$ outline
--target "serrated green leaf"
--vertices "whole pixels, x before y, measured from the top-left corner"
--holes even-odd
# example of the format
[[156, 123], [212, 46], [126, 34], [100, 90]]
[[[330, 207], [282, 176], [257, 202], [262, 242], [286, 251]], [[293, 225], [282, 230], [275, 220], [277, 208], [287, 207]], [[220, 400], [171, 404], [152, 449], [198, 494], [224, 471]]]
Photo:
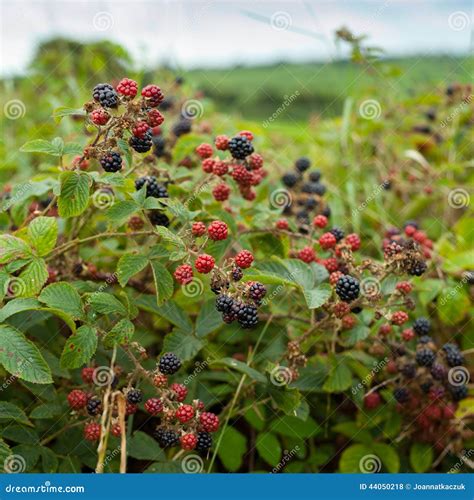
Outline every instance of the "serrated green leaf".
[[68, 338], [65, 345], [61, 356], [60, 363], [61, 367], [66, 368], [77, 368], [88, 362], [94, 354], [96, 350], [98, 341], [97, 337], [97, 333], [95, 329], [88, 325], [82, 325], [75, 333]]
[[321, 432], [321, 428], [313, 418], [309, 417], [304, 421], [294, 416], [287, 415], [275, 420], [270, 424], [269, 429], [273, 432], [284, 436], [301, 439], [304, 439], [316, 436]]
[[0, 422], [13, 421], [23, 424], [31, 426], [31, 423], [22, 409], [16, 405], [10, 402], [4, 401], [0, 401]]
[[48, 154], [54, 156], [61, 156], [62, 152], [62, 145], [56, 142], [56, 143], [41, 139], [36, 139], [38, 140], [33, 140], [26, 143], [20, 148], [20, 152], [37, 153], [41, 153]]
[[124, 318], [114, 325], [114, 327], [104, 336], [103, 341], [105, 347], [113, 347], [114, 344], [125, 344], [129, 343], [134, 333], [135, 329], [134, 325], [131, 321], [126, 318]]
[[228, 367], [239, 372], [248, 376], [252, 379], [258, 382], [263, 383], [267, 383], [267, 378], [262, 374], [256, 370], [247, 365], [247, 364], [233, 358], [222, 358], [212, 362], [212, 364], [223, 365]]
[[60, 216], [66, 218], [77, 216], [84, 212], [88, 205], [91, 180], [90, 176], [86, 172], [68, 171], [62, 173], [60, 177], [60, 194], [58, 200], [58, 208]]
[[119, 314], [123, 316], [127, 316], [128, 311], [125, 307], [115, 296], [110, 293], [102, 292], [96, 292], [87, 295], [86, 302], [90, 305], [92, 309], [99, 313], [104, 314]]
[[28, 227], [28, 238], [31, 245], [35, 248], [38, 255], [43, 256], [50, 252], [54, 247], [56, 243], [58, 234], [58, 228], [56, 219], [52, 217], [46, 217], [40, 216], [31, 221]]
[[108, 219], [114, 223], [119, 224], [139, 210], [139, 205], [135, 201], [129, 200], [124, 201], [120, 201], [116, 202], [106, 211], [106, 215]]
[[0, 236], [0, 264], [4, 264], [12, 260], [14, 260], [27, 257], [31, 254], [31, 250], [28, 244], [23, 240], [12, 235], [6, 234]]
[[60, 106], [53, 110], [52, 117], [55, 119], [56, 123], [59, 123], [63, 117], [74, 115], [75, 116], [86, 116], [86, 112], [81, 108], [75, 109], [77, 108], [72, 108], [64, 106]]
[[332, 293], [332, 287], [328, 284], [321, 284], [316, 288], [308, 290], [309, 289], [304, 289], [303, 292], [307, 305], [309, 309], [314, 309], [320, 307], [325, 304], [330, 297]]
[[221, 327], [223, 324], [221, 314], [216, 310], [215, 305], [215, 299], [211, 299], [203, 304], [199, 312], [196, 322], [196, 335], [200, 338], [204, 337], [210, 333]]
[[0, 325], [0, 362], [8, 372], [23, 380], [30, 382], [41, 384], [53, 383], [50, 369], [37, 347], [23, 335], [23, 333], [9, 325]]
[[47, 266], [44, 260], [39, 258], [34, 258], [19, 275], [18, 279], [22, 289], [15, 295], [22, 297], [29, 297], [37, 294], [46, 282], [48, 278], [48, 271]]
[[59, 465], [59, 461], [55, 453], [51, 449], [42, 446], [40, 449], [40, 453], [42, 462], [43, 472], [46, 473], [55, 473]]
[[235, 472], [242, 466], [243, 456], [247, 449], [247, 442], [245, 437], [238, 431], [232, 427], [228, 426], [223, 432], [220, 445], [218, 451], [218, 456], [228, 471]]
[[130, 278], [144, 269], [148, 263], [148, 260], [145, 256], [137, 254], [126, 254], [120, 257], [117, 268], [118, 281], [123, 288], [128, 282]]
[[187, 332], [193, 330], [193, 326], [186, 313], [175, 301], [170, 300], [161, 306], [157, 305], [154, 296], [148, 295], [140, 295], [135, 297], [135, 302], [138, 307], [144, 310], [162, 317], [182, 330]]
[[324, 384], [323, 389], [328, 392], [342, 392], [346, 390], [351, 386], [352, 382], [352, 373], [348, 366], [343, 358], [337, 358], [339, 359], [333, 362], [326, 381]]
[[151, 265], [153, 273], [155, 286], [156, 295], [156, 299], [158, 306], [162, 305], [165, 302], [173, 295], [174, 289], [174, 284], [173, 279], [171, 275], [164, 265], [157, 261], [151, 261]]
[[7, 303], [0, 311], [0, 323], [4, 322], [8, 318], [13, 315], [24, 311], [38, 309], [42, 306], [36, 299], [32, 298], [15, 298]]
[[184, 249], [185, 245], [182, 239], [164, 226], [155, 226], [156, 233], [160, 236], [163, 241], [171, 244], [176, 247], [180, 249]]
[[193, 358], [201, 349], [204, 345], [204, 342], [195, 337], [192, 333], [187, 333], [178, 329], [165, 336], [163, 346], [163, 352], [172, 352], [185, 361]]
[[40, 301], [53, 309], [57, 309], [61, 310], [76, 320], [85, 318], [80, 296], [74, 287], [68, 283], [64, 282], [57, 282], [49, 285], [43, 289], [38, 299]]
[[144, 432], [136, 431], [128, 442], [127, 453], [130, 457], [140, 460], [148, 460], [157, 461], [164, 460], [165, 456], [163, 451], [159, 446], [156, 440]]
[[426, 443], [415, 442], [411, 447], [410, 452], [410, 464], [415, 473], [425, 473], [431, 468], [434, 456], [433, 449], [431, 445]]
[[273, 434], [269, 432], [264, 432], [266, 433], [259, 434], [256, 439], [256, 447], [259, 454], [267, 463], [274, 466], [278, 464], [280, 460], [282, 451], [280, 443], [277, 437]]
[[65, 155], [80, 155], [83, 153], [83, 149], [84, 149], [82, 145], [78, 143], [66, 143], [64, 146], [62, 154]]

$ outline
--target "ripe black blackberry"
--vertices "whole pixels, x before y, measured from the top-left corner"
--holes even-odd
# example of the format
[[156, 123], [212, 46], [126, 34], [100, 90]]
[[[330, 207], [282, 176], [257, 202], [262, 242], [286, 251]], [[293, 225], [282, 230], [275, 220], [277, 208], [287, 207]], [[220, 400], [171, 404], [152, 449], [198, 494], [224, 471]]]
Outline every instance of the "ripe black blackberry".
[[424, 317], [420, 317], [415, 320], [413, 324], [413, 330], [420, 336], [429, 334], [431, 327], [431, 323], [428, 319]]
[[143, 396], [142, 391], [133, 388], [128, 391], [126, 396], [127, 400], [130, 404], [137, 404], [141, 402], [143, 398]]
[[159, 210], [151, 210], [148, 214], [149, 219], [152, 224], [157, 226], [161, 226], [168, 227], [170, 223], [170, 221], [167, 215], [161, 211]]
[[360, 288], [359, 281], [355, 278], [349, 275], [344, 275], [337, 281], [336, 288], [336, 292], [342, 301], [346, 302], [350, 302], [354, 300], [359, 296]]
[[97, 398], [91, 398], [87, 403], [87, 411], [89, 415], [94, 416], [98, 415], [101, 411], [101, 401]]
[[301, 210], [296, 213], [296, 218], [299, 224], [308, 225], [310, 224], [310, 218], [309, 214], [306, 209]]
[[445, 344], [443, 347], [443, 351], [445, 352], [446, 360], [447, 364], [451, 367], [460, 366], [464, 364], [464, 358], [459, 349], [456, 345], [452, 344]]
[[100, 158], [100, 163], [103, 169], [107, 172], [116, 172], [122, 169], [122, 160], [121, 155], [117, 152], [112, 151]]
[[393, 394], [396, 401], [402, 404], [406, 402], [410, 399], [410, 394], [408, 390], [406, 388], [402, 387], [397, 387], [399, 388], [394, 389]]
[[319, 196], [323, 196], [326, 192], [326, 186], [323, 184], [318, 182], [316, 183], [311, 183], [312, 193], [317, 195]]
[[297, 159], [295, 163], [295, 167], [299, 172], [303, 172], [307, 170], [310, 166], [311, 164], [310, 160], [306, 157], [302, 157], [298, 159]]
[[235, 265], [232, 269], [232, 279], [237, 282], [241, 280], [243, 276], [243, 271], [240, 267], [236, 266]]
[[181, 360], [173, 353], [166, 353], [159, 359], [159, 368], [160, 372], [166, 375], [171, 375], [175, 373], [180, 369], [181, 365]]
[[249, 295], [251, 299], [257, 302], [259, 302], [263, 299], [267, 292], [266, 288], [262, 283], [258, 282], [253, 282], [250, 286], [249, 291]]
[[331, 210], [329, 206], [327, 206], [322, 210], [321, 215], [323, 215], [328, 218], [331, 216]]
[[400, 370], [403, 375], [407, 378], [411, 379], [415, 377], [417, 368], [415, 363], [407, 363], [402, 366]]
[[334, 235], [334, 238], [335, 236], [337, 242], [338, 242], [344, 238], [345, 234], [343, 230], [338, 227], [333, 227], [329, 232]]
[[141, 137], [132, 136], [129, 140], [129, 143], [132, 148], [139, 153], [143, 153], [147, 152], [152, 148], [153, 144], [152, 138], [152, 134], [150, 130], [149, 130]]
[[430, 372], [432, 376], [434, 379], [439, 381], [445, 379], [446, 375], [447, 375], [447, 371], [445, 366], [441, 364], [434, 363], [431, 367]]
[[355, 314], [360, 314], [362, 312], [363, 308], [359, 306], [358, 306], [351, 308], [351, 312]]
[[415, 260], [411, 262], [410, 262], [407, 269], [407, 273], [410, 275], [415, 276], [420, 276], [424, 274], [427, 268], [427, 266], [425, 262], [421, 260]]
[[253, 305], [242, 305], [239, 309], [237, 316], [238, 322], [242, 328], [247, 329], [254, 327], [258, 324], [258, 317], [257, 308]]
[[310, 210], [313, 210], [319, 203], [317, 199], [309, 197], [305, 202], [305, 207]]
[[183, 119], [182, 119], [173, 125], [172, 129], [172, 133], [177, 137], [179, 137], [185, 134], [190, 132], [192, 127], [192, 123], [191, 120], [185, 118]]
[[283, 175], [281, 179], [284, 185], [290, 188], [294, 187], [298, 182], [301, 178], [299, 176], [293, 173], [287, 173]]
[[159, 427], [154, 431], [153, 435], [154, 437], [162, 448], [168, 448], [176, 446], [179, 444], [179, 437], [178, 433], [170, 429], [167, 429], [163, 427]]
[[212, 437], [210, 433], [203, 431], [197, 433], [197, 443], [195, 449], [198, 451], [205, 452], [209, 450], [211, 448], [212, 444]]
[[119, 101], [117, 93], [111, 85], [106, 83], [102, 83], [95, 86], [93, 90], [93, 98], [98, 102], [104, 107], [112, 108], [116, 107]]
[[320, 181], [321, 177], [321, 173], [319, 170], [315, 170], [309, 173], [309, 180], [312, 182], [317, 183]]
[[228, 313], [232, 310], [232, 305], [233, 307], [234, 302], [233, 298], [228, 295], [224, 294], [220, 294], [216, 299], [216, 307], [217, 311], [227, 314]]
[[424, 335], [420, 337], [419, 338], [417, 342], [419, 344], [424, 344], [433, 343], [433, 338], [430, 336], [428, 335]]
[[146, 183], [146, 197], [164, 198], [168, 198], [168, 193], [166, 187], [158, 182], [157, 178], [153, 176], [145, 176], [140, 178], [135, 181], [135, 187], [138, 192]]
[[417, 350], [415, 358], [418, 365], [423, 366], [429, 367], [432, 366], [436, 358], [436, 354], [430, 349], [426, 348], [422, 348], [422, 349]]
[[448, 387], [452, 397], [455, 401], [459, 401], [466, 398], [468, 394], [468, 389], [466, 385], [458, 385], [460, 386], [449, 385]]
[[247, 137], [243, 136], [236, 136], [229, 140], [228, 148], [233, 158], [238, 159], [244, 159], [248, 156], [254, 152], [254, 148], [251, 142]]
[[305, 182], [302, 187], [301, 189], [303, 193], [309, 194], [313, 194], [313, 189], [312, 187], [313, 183], [309, 182]]
[[165, 138], [160, 135], [158, 136], [154, 136], [152, 137], [153, 149], [153, 154], [158, 158], [162, 158], [165, 154], [165, 150], [166, 142]]

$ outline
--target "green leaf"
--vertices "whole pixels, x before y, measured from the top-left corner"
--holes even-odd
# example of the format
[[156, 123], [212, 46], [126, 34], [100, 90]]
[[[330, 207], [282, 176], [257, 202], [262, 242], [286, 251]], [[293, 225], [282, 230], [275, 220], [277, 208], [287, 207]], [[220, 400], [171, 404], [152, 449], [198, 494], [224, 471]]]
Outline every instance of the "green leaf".
[[23, 311], [39, 309], [41, 305], [36, 299], [32, 298], [15, 298], [7, 303], [0, 311], [0, 323], [4, 322], [7, 318]]
[[129, 343], [134, 334], [135, 328], [133, 323], [129, 319], [124, 318], [114, 325], [114, 327], [104, 336], [103, 341], [105, 347], [113, 347], [114, 344], [124, 344]]
[[39, 216], [32, 220], [28, 227], [28, 237], [30, 244], [36, 249], [38, 256], [43, 256], [50, 252], [54, 247], [56, 243], [58, 234], [58, 228], [56, 219], [52, 217], [47, 217]]
[[48, 270], [45, 261], [39, 258], [36, 258], [30, 262], [27, 266], [21, 273], [18, 278], [19, 281], [23, 288], [17, 295], [24, 297], [35, 295], [39, 292], [48, 279]]
[[277, 437], [273, 433], [266, 432], [257, 436], [256, 443], [256, 447], [259, 454], [267, 463], [274, 466], [278, 464], [280, 460], [282, 451], [280, 443]]
[[271, 384], [267, 386], [267, 390], [274, 404], [283, 412], [288, 415], [297, 415], [301, 404], [301, 396], [298, 390], [294, 388], [285, 387], [276, 387]]
[[0, 236], [0, 264], [4, 264], [13, 260], [24, 258], [31, 255], [31, 250], [27, 243], [23, 240], [12, 235], [6, 234]]
[[205, 344], [191, 333], [187, 333], [179, 329], [175, 329], [173, 332], [165, 336], [163, 346], [163, 352], [172, 352], [185, 361], [193, 358], [201, 349]]
[[151, 261], [151, 265], [153, 273], [156, 293], [156, 299], [158, 306], [162, 305], [165, 302], [173, 295], [174, 290], [174, 286], [173, 279], [171, 275], [164, 265], [157, 261]]
[[223, 323], [221, 315], [218, 312], [215, 307], [215, 300], [211, 299], [203, 304], [199, 312], [196, 322], [196, 335], [200, 338], [204, 337], [210, 333], [221, 327]]
[[320, 307], [325, 304], [330, 297], [332, 293], [332, 287], [328, 284], [322, 284], [315, 288], [310, 290], [304, 289], [303, 292], [307, 305], [309, 309], [314, 309]]
[[351, 371], [343, 358], [339, 358], [333, 362], [326, 381], [324, 384], [323, 389], [328, 392], [342, 392], [346, 390], [351, 386], [352, 382], [352, 375]]
[[62, 154], [65, 155], [80, 155], [83, 153], [83, 149], [84, 149], [82, 145], [78, 143], [66, 143], [64, 146]]
[[151, 313], [157, 314], [184, 331], [193, 331], [193, 326], [188, 316], [182, 308], [175, 302], [171, 300], [160, 306], [157, 305], [154, 296], [150, 295], [138, 295], [135, 300], [136, 305], [140, 308]]
[[252, 379], [258, 382], [263, 383], [267, 383], [267, 378], [262, 374], [256, 370], [248, 366], [247, 364], [233, 358], [230, 358], [222, 358], [218, 360], [212, 362], [213, 365], [223, 365], [228, 367], [239, 372], [248, 376]]
[[454, 287], [445, 287], [439, 295], [436, 303], [438, 315], [442, 322], [447, 325], [454, 325], [461, 322], [469, 311], [470, 307], [470, 300], [466, 291], [463, 287], [458, 286]]
[[0, 325], [0, 362], [6, 370], [17, 377], [26, 381], [41, 384], [45, 384], [52, 383], [51, 371], [49, 367], [37, 347], [30, 341], [26, 339], [22, 332], [8, 325]]
[[396, 450], [392, 446], [382, 443], [373, 443], [372, 447], [376, 455], [380, 457], [384, 466], [389, 473], [398, 473], [400, 468], [400, 461]]
[[[345, 449], [341, 455], [339, 463], [339, 471], [342, 473], [347, 473], [376, 472], [381, 470], [381, 462], [380, 457], [376, 456], [370, 448], [362, 444], [354, 444]], [[371, 468], [373, 465], [374, 469]]]
[[35, 419], [49, 419], [57, 417], [62, 415], [63, 411], [61, 405], [55, 402], [50, 403], [45, 403], [38, 406], [33, 409], [30, 414], [30, 418]]
[[35, 430], [25, 426], [21, 425], [10, 425], [3, 430], [2, 437], [8, 440], [16, 443], [29, 444], [39, 444], [39, 438], [38, 434]]
[[75, 333], [68, 338], [65, 345], [61, 356], [60, 363], [61, 367], [66, 368], [77, 368], [88, 362], [94, 354], [96, 350], [98, 341], [97, 337], [97, 333], [95, 329], [88, 325], [82, 325]]
[[413, 470], [417, 473], [425, 473], [431, 468], [434, 456], [432, 446], [425, 443], [416, 442], [411, 446], [410, 453], [410, 463]]
[[117, 268], [118, 281], [123, 288], [128, 282], [130, 278], [138, 273], [144, 269], [148, 263], [148, 260], [145, 256], [136, 254], [126, 254], [120, 257]]
[[38, 299], [49, 307], [55, 309], [61, 310], [76, 320], [83, 319], [84, 317], [84, 313], [81, 301], [80, 295], [73, 286], [66, 282], [60, 282], [49, 285], [43, 289]]
[[52, 117], [55, 119], [56, 123], [59, 123], [63, 117], [74, 115], [72, 116], [86, 116], [86, 112], [81, 108], [77, 109], [75, 108], [71, 108], [63, 106], [60, 106], [55, 109], [52, 114]]
[[139, 210], [139, 206], [136, 202], [131, 200], [125, 201], [119, 201], [114, 203], [106, 212], [106, 217], [111, 221], [115, 223], [120, 223], [132, 215]]
[[13, 421], [31, 426], [31, 424], [23, 410], [14, 404], [9, 402], [4, 401], [0, 401], [0, 422]]
[[350, 331], [343, 332], [342, 337], [345, 344], [351, 346], [358, 342], [367, 338], [370, 334], [370, 330], [365, 324], [359, 323], [349, 330]]
[[110, 293], [102, 292], [95, 292], [87, 295], [86, 302], [97, 312], [103, 314], [112, 314], [116, 313], [123, 316], [127, 316], [127, 310], [125, 307], [115, 296]]
[[169, 243], [178, 248], [183, 249], [186, 247], [182, 239], [164, 226], [155, 226], [155, 230], [157, 234], [161, 237], [162, 241]]
[[316, 436], [322, 431], [320, 427], [313, 418], [309, 417], [304, 421], [294, 416], [287, 415], [277, 419], [272, 422], [269, 427], [269, 430], [275, 433], [292, 438], [304, 439]]
[[155, 439], [145, 433], [140, 431], [136, 431], [128, 442], [127, 451], [129, 456], [136, 459], [143, 460], [158, 461], [166, 459], [163, 450], [159, 446]]
[[20, 148], [20, 152], [37, 153], [41, 153], [48, 154], [54, 156], [62, 156], [63, 146], [60, 142], [51, 142], [41, 139], [36, 139], [38, 140], [33, 140], [26, 143]]
[[42, 446], [40, 449], [40, 453], [42, 462], [43, 472], [46, 473], [54, 473], [58, 469], [59, 461], [55, 453], [50, 449]]
[[58, 208], [60, 216], [66, 218], [77, 216], [83, 213], [88, 205], [91, 180], [90, 176], [86, 172], [68, 171], [62, 173], [60, 177], [60, 194], [58, 200]]
[[232, 427], [228, 426], [223, 432], [221, 442], [218, 451], [218, 455], [224, 466], [228, 471], [235, 472], [241, 467], [244, 455], [247, 449], [247, 442], [245, 437], [238, 431]]

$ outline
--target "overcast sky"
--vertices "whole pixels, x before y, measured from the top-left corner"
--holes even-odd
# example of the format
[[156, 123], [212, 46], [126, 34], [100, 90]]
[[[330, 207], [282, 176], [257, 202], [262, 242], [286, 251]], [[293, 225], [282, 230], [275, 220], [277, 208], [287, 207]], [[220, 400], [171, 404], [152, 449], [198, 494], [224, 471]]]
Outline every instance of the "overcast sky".
[[215, 66], [262, 63], [285, 60], [292, 61], [325, 60], [343, 55], [334, 46], [334, 31], [344, 24], [356, 33], [368, 33], [370, 43], [384, 48], [390, 55], [421, 53], [467, 53], [472, 43], [473, 1], [469, 0], [194, 0], [116, 0], [112, 1], [82, 0], [1, 0], [1, 73], [9, 74], [21, 71], [28, 63], [38, 42], [55, 35], [67, 36], [82, 40], [110, 39], [125, 45], [139, 65], [150, 65], [165, 61], [178, 67]]

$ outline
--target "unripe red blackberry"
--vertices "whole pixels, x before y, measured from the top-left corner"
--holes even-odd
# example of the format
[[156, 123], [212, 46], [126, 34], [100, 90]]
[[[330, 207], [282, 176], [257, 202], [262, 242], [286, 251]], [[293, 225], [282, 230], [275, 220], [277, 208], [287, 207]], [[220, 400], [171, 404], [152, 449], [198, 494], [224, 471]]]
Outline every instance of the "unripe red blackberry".
[[183, 435], [180, 440], [182, 450], [192, 451], [196, 446], [197, 444], [197, 439], [196, 435], [192, 433], [190, 433]]
[[96, 109], [91, 112], [90, 117], [91, 120], [95, 125], [102, 126], [106, 124], [110, 118], [110, 115], [103, 109]]
[[411, 283], [404, 281], [396, 284], [396, 290], [405, 295], [409, 294], [412, 290], [412, 286]]
[[322, 228], [326, 227], [328, 223], [328, 218], [323, 215], [316, 215], [313, 220], [313, 224], [315, 227]]
[[215, 241], [224, 240], [228, 237], [228, 229], [227, 224], [221, 221], [217, 220], [211, 223], [208, 227], [207, 231], [210, 238]]
[[164, 96], [160, 88], [157, 85], [151, 84], [146, 86], [142, 90], [141, 95], [147, 99], [147, 104], [151, 107], [156, 107], [164, 100]]
[[343, 273], [339, 271], [335, 271], [330, 274], [329, 279], [330, 284], [334, 286], [336, 285], [338, 280], [344, 275]]
[[192, 226], [192, 232], [193, 236], [198, 237], [204, 235], [206, 232], [206, 227], [204, 223], [202, 222], [194, 222]]
[[253, 170], [257, 170], [262, 168], [263, 166], [263, 158], [260, 154], [256, 153], [252, 153], [247, 159], [248, 163], [252, 169]]
[[138, 91], [138, 87], [137, 83], [133, 80], [127, 78], [123, 78], [119, 83], [116, 88], [117, 92], [122, 95], [132, 98], [136, 96]]
[[336, 244], [337, 242], [336, 238], [332, 233], [328, 232], [322, 235], [319, 239], [319, 243], [322, 248], [325, 249], [333, 248]]
[[203, 429], [208, 432], [215, 432], [218, 430], [219, 426], [219, 417], [213, 413], [209, 412], [204, 412], [199, 415], [199, 421]]
[[203, 159], [210, 158], [213, 154], [213, 150], [211, 145], [206, 143], [201, 143], [196, 149], [196, 153]]
[[331, 257], [323, 260], [323, 264], [324, 266], [330, 274], [331, 273], [337, 271], [339, 266], [338, 262], [336, 258]]
[[202, 168], [205, 173], [212, 173], [215, 163], [216, 163], [214, 159], [210, 158], [208, 158], [202, 161]]
[[285, 219], [279, 219], [276, 223], [276, 228], [280, 230], [288, 230], [289, 228], [289, 224], [287, 220]]
[[159, 388], [163, 388], [167, 386], [168, 380], [167, 376], [163, 374], [159, 373], [157, 373], [153, 378], [153, 382], [155, 386]]
[[252, 264], [254, 259], [253, 255], [250, 251], [246, 250], [241, 250], [235, 257], [235, 264], [242, 269], [246, 269], [250, 267]]
[[126, 405], [125, 415], [128, 416], [134, 414], [138, 411], [138, 406], [135, 404], [129, 403], [127, 400]]
[[409, 318], [407, 313], [403, 311], [397, 311], [392, 314], [391, 320], [392, 324], [400, 326], [407, 322]]
[[188, 390], [185, 385], [177, 383], [173, 383], [170, 387], [170, 389], [175, 395], [177, 401], [180, 402], [184, 401], [188, 393]]
[[343, 302], [339, 302], [334, 305], [333, 310], [334, 313], [337, 318], [341, 318], [347, 314], [350, 311], [350, 307], [347, 303]]
[[360, 248], [361, 244], [361, 242], [360, 237], [355, 233], [353, 233], [348, 235], [345, 239], [346, 243], [350, 246], [352, 251], [356, 251]]
[[300, 260], [307, 263], [313, 262], [316, 258], [316, 254], [313, 248], [311, 247], [305, 247], [299, 251], [297, 255]]
[[342, 328], [345, 330], [349, 330], [353, 328], [357, 322], [357, 320], [355, 316], [351, 314], [347, 315], [342, 318]]
[[379, 334], [383, 336], [386, 336], [391, 333], [392, 330], [392, 326], [389, 324], [384, 324], [380, 326], [379, 330]]
[[219, 160], [214, 160], [214, 162], [212, 168], [212, 172], [216, 175], [221, 177], [227, 174], [229, 170], [229, 167], [227, 163], [223, 161]]
[[247, 138], [250, 141], [252, 141], [254, 137], [252, 132], [247, 130], [243, 130], [238, 133], [239, 136]]
[[78, 389], [74, 389], [68, 394], [67, 399], [70, 406], [72, 408], [76, 410], [84, 408], [87, 404], [87, 400], [88, 400], [87, 394], [83, 391]]
[[128, 227], [133, 230], [137, 231], [141, 230], [144, 226], [144, 222], [143, 219], [139, 216], [132, 216], [128, 221]]
[[194, 407], [190, 405], [186, 404], [182, 404], [184, 405], [180, 405], [176, 411], [175, 415], [177, 419], [178, 420], [182, 423], [185, 423], [189, 421], [194, 417], [195, 413]]
[[81, 371], [81, 377], [84, 383], [88, 384], [92, 384], [94, 381], [94, 376], [95, 368], [91, 367], [84, 367]]
[[229, 139], [227, 136], [223, 135], [220, 135], [215, 138], [215, 143], [216, 149], [221, 150], [227, 150], [229, 141]]
[[229, 198], [231, 191], [230, 187], [226, 184], [225, 183], [221, 183], [213, 188], [212, 192], [213, 196], [216, 201], [225, 201]]
[[121, 425], [118, 423], [116, 423], [112, 425], [111, 430], [111, 434], [116, 437], [120, 437], [122, 434]]
[[382, 401], [382, 400], [378, 392], [373, 392], [366, 394], [364, 397], [364, 404], [365, 408], [370, 410], [378, 407]]
[[195, 267], [198, 272], [202, 274], [207, 274], [212, 271], [215, 265], [215, 261], [213, 257], [210, 255], [206, 254], [202, 254], [197, 257], [197, 258], [195, 262]]
[[[164, 121], [164, 117], [159, 110], [155, 109], [151, 109], [148, 113], [147, 115], [147, 119], [150, 126], [154, 128], [160, 126]], [[153, 135], [157, 135], [154, 132]]]
[[403, 330], [402, 335], [403, 340], [407, 341], [411, 341], [415, 336], [414, 330], [410, 328], [406, 328], [408, 329]]
[[232, 178], [241, 186], [250, 186], [252, 178], [252, 173], [243, 166], [244, 165], [236, 164], [238, 165], [233, 165]]
[[150, 414], [155, 416], [156, 415], [157, 415], [163, 411], [163, 404], [160, 398], [151, 398], [146, 401], [144, 406], [146, 411]]
[[176, 281], [182, 285], [185, 285], [189, 283], [193, 280], [193, 270], [191, 266], [187, 264], [183, 264], [179, 266], [178, 266], [174, 273], [174, 278], [175, 276]]
[[84, 436], [86, 440], [91, 441], [97, 441], [100, 439], [101, 431], [101, 425], [95, 422], [90, 422], [85, 425], [84, 430]]
[[142, 138], [145, 136], [150, 128], [150, 125], [146, 122], [142, 121], [138, 121], [133, 125], [132, 129], [132, 133], [135, 137]]

